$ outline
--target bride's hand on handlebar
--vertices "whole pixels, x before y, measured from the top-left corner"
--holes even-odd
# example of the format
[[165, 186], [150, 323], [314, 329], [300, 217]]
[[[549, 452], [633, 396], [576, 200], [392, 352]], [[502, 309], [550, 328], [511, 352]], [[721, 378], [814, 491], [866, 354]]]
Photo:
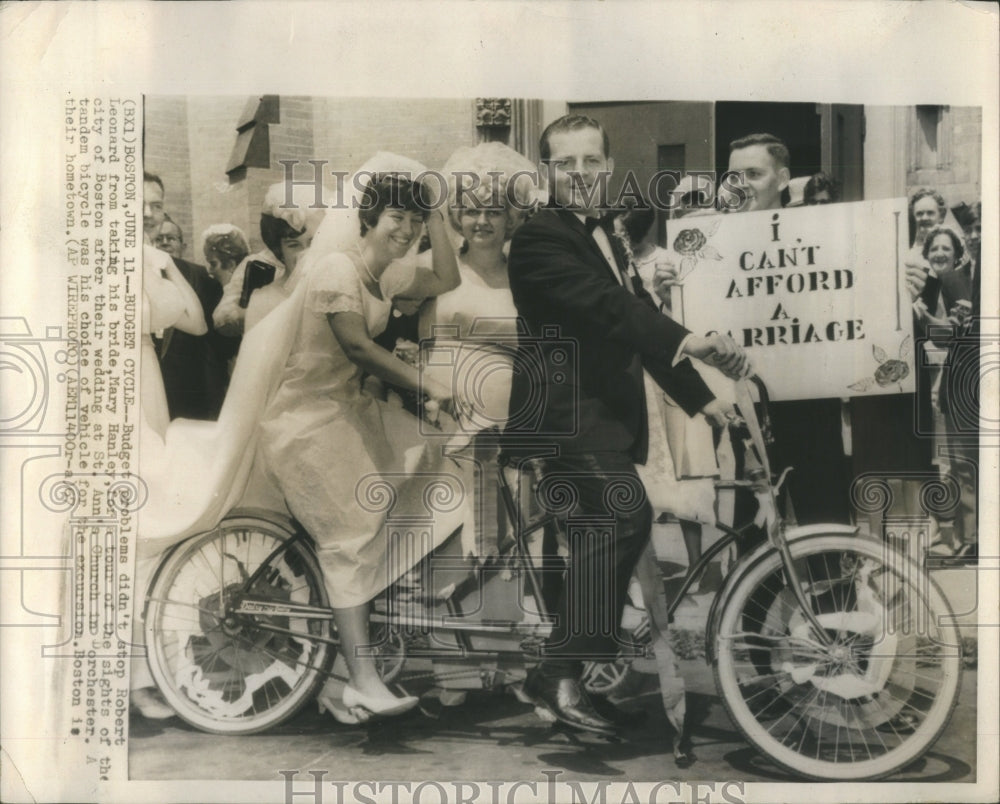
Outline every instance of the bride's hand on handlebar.
[[437, 411], [443, 411], [457, 421], [468, 417], [470, 412], [467, 404], [454, 394], [452, 387], [436, 382], [425, 385], [424, 390], [429, 398], [425, 406], [428, 417], [433, 417], [431, 421], [437, 421]]

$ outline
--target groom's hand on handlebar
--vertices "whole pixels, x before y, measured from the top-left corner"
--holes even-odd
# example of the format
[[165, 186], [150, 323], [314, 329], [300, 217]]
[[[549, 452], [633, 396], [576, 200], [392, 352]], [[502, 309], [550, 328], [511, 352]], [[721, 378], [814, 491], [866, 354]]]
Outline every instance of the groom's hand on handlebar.
[[743, 348], [739, 347], [731, 337], [718, 333], [705, 336], [692, 336], [685, 342], [684, 351], [691, 356], [702, 360], [706, 363], [715, 367], [732, 379], [741, 379], [749, 374], [751, 366], [748, 356]]
[[714, 399], [702, 408], [701, 412], [713, 427], [718, 428], [722, 428], [733, 422], [737, 422], [738, 418], [734, 406], [726, 401], [718, 399]]

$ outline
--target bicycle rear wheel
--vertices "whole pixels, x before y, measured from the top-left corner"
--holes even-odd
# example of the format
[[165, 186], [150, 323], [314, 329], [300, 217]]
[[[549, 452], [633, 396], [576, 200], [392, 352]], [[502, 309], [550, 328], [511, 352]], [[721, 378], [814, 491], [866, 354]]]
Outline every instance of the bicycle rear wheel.
[[907, 557], [878, 542], [845, 535], [819, 535], [791, 542], [790, 548], [804, 593], [832, 645], [824, 645], [807, 621], [789, 584], [779, 553], [771, 551], [749, 566], [733, 587], [720, 616], [715, 677], [723, 702], [736, 725], [754, 746], [784, 768], [804, 777], [822, 780], [859, 780], [886, 777], [921, 756], [941, 735], [957, 702], [961, 670], [961, 641], [948, 604], [932, 579]]
[[332, 621], [297, 612], [249, 614], [235, 612], [241, 598], [250, 597], [272, 604], [304, 605], [327, 608], [329, 604], [319, 566], [312, 552], [298, 540], [271, 559], [266, 570], [249, 589], [245, 585], [271, 553], [289, 540], [294, 533], [276, 522], [250, 516], [224, 520], [216, 530], [200, 534], [180, 545], [164, 563], [151, 589], [145, 623], [148, 661], [153, 677], [167, 701], [185, 721], [204, 731], [225, 734], [252, 734], [273, 727], [295, 714], [315, 693], [333, 659], [336, 646], [318, 639], [332, 637]]

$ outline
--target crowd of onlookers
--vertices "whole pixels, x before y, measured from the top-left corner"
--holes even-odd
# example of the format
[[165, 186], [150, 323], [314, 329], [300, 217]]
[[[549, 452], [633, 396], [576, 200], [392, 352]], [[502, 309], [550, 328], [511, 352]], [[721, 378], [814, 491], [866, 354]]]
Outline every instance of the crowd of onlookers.
[[205, 335], [192, 335], [173, 327], [152, 333], [166, 392], [170, 418], [215, 420], [220, 412], [243, 331], [248, 299], [243, 298], [246, 273], [250, 272], [263, 285], [262, 277], [280, 287], [292, 272], [299, 257], [308, 247], [321, 216], [316, 210], [283, 209], [284, 185], [275, 185], [266, 196], [260, 220], [260, 236], [266, 247], [251, 254], [247, 235], [233, 224], [220, 223], [209, 226], [203, 233], [192, 255], [193, 259], [203, 258], [204, 265], [184, 258], [190, 248], [181, 229], [164, 208], [164, 186], [160, 176], [147, 172], [144, 176], [144, 234], [146, 242], [169, 255], [200, 301], [207, 328]]
[[923, 339], [927, 352], [938, 351], [936, 362], [941, 366], [924, 384], [931, 387], [930, 399], [943, 418], [942, 438], [935, 458], [940, 469], [950, 481], [959, 500], [951, 520], [942, 519], [939, 537], [930, 552], [944, 556], [976, 557], [978, 552], [977, 501], [978, 472], [979, 376], [981, 296], [981, 203], [949, 208], [941, 194], [930, 188], [922, 188], [911, 195], [911, 214], [917, 224], [907, 268], [921, 271], [926, 280], [921, 288], [918, 281], [910, 284], [915, 318], [915, 336]]
[[[912, 191], [909, 198], [910, 246], [902, 265], [913, 311], [915, 393], [859, 396], [841, 400], [803, 400], [773, 404], [779, 465], [796, 466], [790, 482], [799, 522], [842, 521], [855, 514], [850, 507], [852, 480], [864, 475], [886, 479], [894, 493], [888, 516], [916, 521], [930, 514], [929, 554], [944, 557], [976, 558], [978, 549], [977, 512], [978, 463], [980, 264], [981, 203], [949, 205], [940, 192], [923, 186]], [[733, 202], [732, 187], [720, 186], [717, 198], [706, 197], [689, 176], [679, 184], [680, 202], [672, 217], [829, 204], [842, 200], [839, 183], [825, 172], [789, 179], [788, 149], [772, 135], [754, 135], [732, 143], [729, 169], [746, 171], [749, 197], [741, 206]], [[945, 481], [944, 505], [929, 512], [924, 504], [934, 496], [921, 492], [927, 482]], [[876, 515], [869, 524], [882, 529], [885, 519]]]

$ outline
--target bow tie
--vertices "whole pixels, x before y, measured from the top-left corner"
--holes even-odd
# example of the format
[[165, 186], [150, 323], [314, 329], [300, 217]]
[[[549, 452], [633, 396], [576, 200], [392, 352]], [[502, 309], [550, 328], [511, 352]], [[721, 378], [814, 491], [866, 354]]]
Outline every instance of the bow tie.
[[584, 220], [584, 224], [588, 232], [588, 233], [592, 234], [599, 225], [600, 223], [600, 218], [596, 217], [586, 217]]

